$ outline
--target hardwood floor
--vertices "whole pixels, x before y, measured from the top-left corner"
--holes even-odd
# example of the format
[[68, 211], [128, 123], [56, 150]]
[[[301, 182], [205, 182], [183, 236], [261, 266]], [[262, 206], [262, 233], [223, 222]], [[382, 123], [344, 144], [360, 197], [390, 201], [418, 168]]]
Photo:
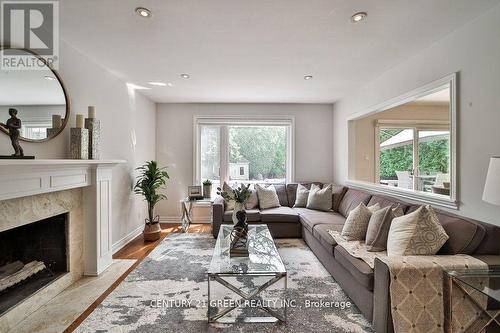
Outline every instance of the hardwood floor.
[[[161, 224], [162, 232], [159, 240], [154, 242], [145, 242], [143, 238], [142, 234], [137, 237], [116, 253], [113, 255], [113, 259], [134, 259], [137, 261], [117, 280], [88, 308], [63, 332], [73, 332], [95, 309], [140, 263], [156, 246], [158, 246], [165, 237], [172, 233], [177, 233], [181, 232], [180, 224]], [[211, 224], [192, 224], [187, 233], [211, 233]]]

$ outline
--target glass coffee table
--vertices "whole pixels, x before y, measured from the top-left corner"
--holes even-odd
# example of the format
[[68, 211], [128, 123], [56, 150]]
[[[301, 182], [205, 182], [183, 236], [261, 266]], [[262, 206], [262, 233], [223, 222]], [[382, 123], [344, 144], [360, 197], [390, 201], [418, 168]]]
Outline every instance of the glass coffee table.
[[[222, 225], [219, 232], [208, 273], [208, 322], [233, 322], [237, 321], [250, 322], [285, 322], [287, 306], [286, 292], [287, 286], [287, 272], [267, 226], [265, 225], [258, 224], [249, 226], [248, 237], [248, 244], [249, 257], [230, 257], [229, 251], [230, 243], [230, 235], [234, 225]], [[268, 316], [247, 316], [242, 313], [236, 317], [228, 317], [229, 313], [236, 309], [250, 307], [254, 310], [258, 309], [260, 313]], [[222, 299], [215, 297], [213, 290], [216, 283], [226, 288], [235, 297], [231, 298], [226, 294]], [[272, 293], [273, 297], [266, 300], [265, 293]], [[283, 281], [283, 286], [278, 286], [277, 281]], [[281, 301], [276, 300], [277, 294]]]
[[[481, 316], [477, 318], [475, 322], [470, 323], [469, 327], [464, 327], [461, 331], [468, 332], [483, 332], [487, 327], [494, 326], [500, 330], [500, 267], [491, 269], [449, 270], [445, 271], [445, 285], [448, 289], [447, 303], [445, 307], [445, 316], [449, 318], [449, 326], [447, 331], [451, 331], [451, 324], [453, 321], [453, 289], [458, 288], [463, 295], [464, 299], [467, 298]], [[479, 293], [480, 298], [472, 296], [471, 291], [475, 293]], [[478, 321], [482, 318], [482, 322]]]

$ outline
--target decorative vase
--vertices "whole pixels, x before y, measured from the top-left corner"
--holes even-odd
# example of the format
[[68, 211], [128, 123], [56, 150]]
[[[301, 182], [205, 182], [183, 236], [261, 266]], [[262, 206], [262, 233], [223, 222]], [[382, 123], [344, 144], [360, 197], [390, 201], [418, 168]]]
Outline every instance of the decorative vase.
[[143, 233], [144, 240], [149, 242], [154, 241], [156, 241], [160, 239], [161, 231], [161, 227], [159, 221], [159, 216], [156, 216], [152, 223], [149, 222], [149, 219], [146, 219], [146, 223], [144, 228]]
[[237, 212], [244, 210], [244, 204], [242, 203], [236, 202], [235, 205], [235, 207], [232, 214], [232, 220], [234, 225], [236, 225], [238, 222], [237, 215], [236, 217]]
[[203, 185], [203, 192], [204, 198], [210, 198], [211, 196], [212, 189], [212, 185]]

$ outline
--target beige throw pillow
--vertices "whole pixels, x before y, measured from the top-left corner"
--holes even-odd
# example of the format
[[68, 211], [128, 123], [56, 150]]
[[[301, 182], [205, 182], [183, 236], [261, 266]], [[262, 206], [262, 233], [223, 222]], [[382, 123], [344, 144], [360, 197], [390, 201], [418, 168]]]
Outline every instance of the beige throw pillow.
[[259, 205], [261, 209], [266, 209], [271, 208], [280, 207], [280, 204], [278, 196], [275, 187], [272, 185], [268, 186], [270, 187], [265, 188], [257, 184], [255, 187], [256, 189], [259, 202]]
[[342, 230], [341, 234], [345, 239], [349, 241], [356, 240], [364, 240], [366, 236], [367, 232], [368, 224], [372, 213], [380, 209], [380, 205], [378, 203], [372, 206], [368, 207], [363, 203], [360, 203], [357, 207], [351, 210], [346, 220]]
[[[249, 210], [257, 208], [259, 203], [257, 193], [253, 185], [250, 184], [249, 187], [250, 195], [245, 204], [245, 209]], [[242, 183], [241, 186], [247, 186]]]
[[298, 184], [296, 194], [296, 199], [293, 207], [306, 207], [310, 190], [301, 184]]
[[387, 252], [389, 256], [427, 255], [435, 255], [449, 238], [444, 229], [441, 225], [432, 207], [428, 206], [422, 206], [415, 211], [409, 214], [393, 219], [388, 235]]
[[323, 211], [330, 211], [332, 207], [332, 185], [330, 184], [322, 189], [318, 185], [312, 184], [311, 188], [308, 195], [306, 207], [312, 209]]

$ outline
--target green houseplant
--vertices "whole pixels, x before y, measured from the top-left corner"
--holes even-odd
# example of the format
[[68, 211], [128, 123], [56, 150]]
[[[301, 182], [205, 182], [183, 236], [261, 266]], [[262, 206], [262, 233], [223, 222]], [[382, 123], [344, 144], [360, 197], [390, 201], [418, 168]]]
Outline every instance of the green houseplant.
[[245, 211], [245, 203], [249, 198], [251, 194], [250, 188], [249, 190], [250, 185], [246, 186], [243, 183], [241, 187], [231, 188], [226, 191], [219, 187], [216, 189], [218, 190], [217, 194], [223, 197], [225, 201], [230, 201], [235, 200], [235, 207], [233, 211], [232, 218], [233, 222], [235, 225], [238, 223], [237, 214], [240, 211]]
[[166, 188], [166, 182], [169, 177], [165, 167], [158, 167], [157, 161], [148, 161], [142, 166], [135, 169], [139, 172], [134, 189], [135, 194], [142, 195], [148, 206], [148, 217], [145, 221], [145, 227], [143, 233], [145, 241], [154, 241], [160, 239], [161, 229], [159, 222], [159, 216], [155, 217], [154, 212], [155, 205], [160, 201], [167, 197], [163, 194], [157, 192]]
[[208, 179], [206, 179], [203, 183], [203, 192], [204, 198], [209, 198], [211, 197], [212, 187], [212, 181]]

